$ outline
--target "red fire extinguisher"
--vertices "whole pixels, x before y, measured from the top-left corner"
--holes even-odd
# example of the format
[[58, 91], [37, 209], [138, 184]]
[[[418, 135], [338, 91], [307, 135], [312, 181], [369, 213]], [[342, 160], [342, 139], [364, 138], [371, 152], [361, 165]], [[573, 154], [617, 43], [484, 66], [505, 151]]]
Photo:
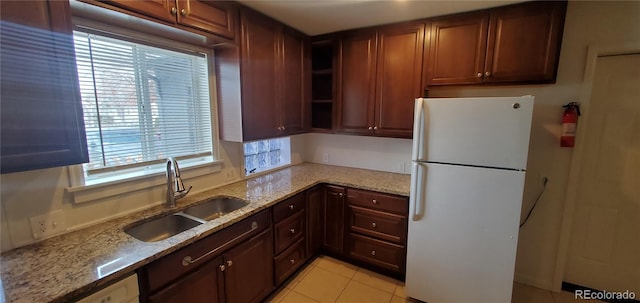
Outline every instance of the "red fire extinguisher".
[[565, 110], [562, 116], [562, 129], [560, 141], [560, 147], [574, 147], [575, 143], [576, 130], [577, 124], [578, 116], [580, 116], [580, 111], [578, 103], [574, 102], [570, 102], [562, 107], [566, 109]]

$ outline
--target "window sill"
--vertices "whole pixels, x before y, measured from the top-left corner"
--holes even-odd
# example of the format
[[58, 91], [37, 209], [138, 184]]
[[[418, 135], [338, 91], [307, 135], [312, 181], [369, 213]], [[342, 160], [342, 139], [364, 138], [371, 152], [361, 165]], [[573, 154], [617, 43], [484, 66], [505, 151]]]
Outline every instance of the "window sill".
[[[166, 173], [163, 169], [144, 174], [122, 179], [87, 185], [82, 185], [67, 187], [66, 192], [70, 194], [73, 203], [79, 204], [109, 197], [134, 191], [146, 189], [166, 184]], [[223, 161], [218, 160], [204, 164], [198, 164], [190, 166], [181, 166], [181, 175], [183, 180], [191, 178], [219, 172], [222, 170]], [[69, 167], [70, 170], [78, 169], [75, 167]], [[70, 175], [75, 175], [71, 171]]]

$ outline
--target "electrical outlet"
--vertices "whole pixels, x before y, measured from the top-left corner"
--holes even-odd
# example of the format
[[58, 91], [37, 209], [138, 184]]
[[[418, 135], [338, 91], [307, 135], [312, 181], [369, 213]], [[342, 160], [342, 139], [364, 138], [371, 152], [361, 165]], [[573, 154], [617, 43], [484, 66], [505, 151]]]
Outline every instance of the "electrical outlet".
[[57, 210], [50, 213], [43, 215], [33, 217], [29, 218], [32, 232], [33, 239], [39, 239], [51, 236], [62, 232], [66, 230], [66, 223], [64, 218], [64, 214], [62, 210]]
[[329, 154], [327, 153], [323, 153], [322, 160], [325, 163], [329, 163]]

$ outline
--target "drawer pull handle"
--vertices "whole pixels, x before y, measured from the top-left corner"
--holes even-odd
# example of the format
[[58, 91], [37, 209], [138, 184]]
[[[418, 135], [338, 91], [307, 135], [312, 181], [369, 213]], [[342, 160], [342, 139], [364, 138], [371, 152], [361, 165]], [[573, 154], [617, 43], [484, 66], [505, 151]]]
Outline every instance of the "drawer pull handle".
[[293, 264], [295, 263], [295, 260], [294, 259], [290, 259], [290, 263]]
[[375, 199], [372, 200], [373, 204], [377, 204], [377, 200]]
[[[255, 220], [251, 225], [251, 229], [247, 231], [227, 242], [217, 248], [210, 251], [199, 257], [194, 259], [190, 256], [185, 256], [182, 261], [182, 265], [186, 267], [201, 260], [206, 257], [219, 251], [223, 251], [233, 242], [239, 239], [244, 237], [249, 234], [258, 229], [258, 224]], [[224, 271], [224, 265], [220, 266], [221, 271]], [[231, 266], [232, 262], [228, 265]], [[232, 261], [227, 261], [230, 262]]]
[[294, 210], [294, 205], [292, 204], [290, 205], [289, 206], [290, 210]]
[[291, 228], [293, 229], [290, 229], [291, 234], [295, 234], [295, 229]]
[[375, 256], [376, 255], [376, 251], [374, 250], [372, 250], [371, 253], [372, 256]]
[[372, 224], [372, 228], [376, 228], [377, 226], [377, 225], [374, 221]]

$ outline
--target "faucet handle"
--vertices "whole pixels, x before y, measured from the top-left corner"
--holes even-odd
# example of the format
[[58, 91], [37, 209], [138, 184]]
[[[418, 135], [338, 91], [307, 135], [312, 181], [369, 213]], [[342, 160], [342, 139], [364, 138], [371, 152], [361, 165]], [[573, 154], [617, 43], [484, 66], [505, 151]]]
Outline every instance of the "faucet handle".
[[180, 190], [182, 191], [177, 191], [175, 194], [175, 199], [179, 199], [185, 196], [189, 193], [192, 188], [192, 186], [189, 186], [189, 188], [185, 190], [186, 189]]

